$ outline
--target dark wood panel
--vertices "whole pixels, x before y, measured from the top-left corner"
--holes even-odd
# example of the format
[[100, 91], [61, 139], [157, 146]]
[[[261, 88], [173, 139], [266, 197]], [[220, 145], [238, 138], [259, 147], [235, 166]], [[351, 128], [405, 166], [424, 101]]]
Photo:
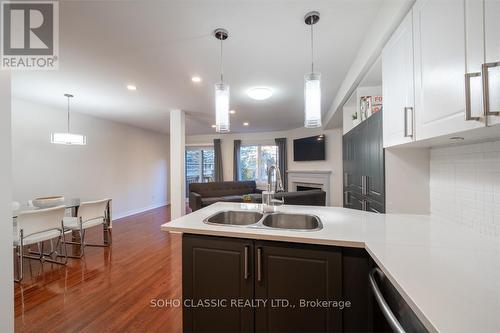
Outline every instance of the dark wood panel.
[[351, 302], [351, 307], [347, 308], [343, 311], [343, 328], [344, 332], [373, 332], [372, 296], [370, 291], [368, 278], [370, 266], [370, 258], [364, 249], [348, 248], [342, 248], [342, 272], [343, 280], [342, 284], [343, 298]]
[[[342, 330], [342, 311], [336, 308], [300, 307], [300, 300], [318, 300], [337, 301], [342, 300], [341, 250], [334, 248], [323, 248], [274, 242], [255, 242], [256, 253], [261, 250], [261, 279], [256, 278], [255, 291], [255, 298], [270, 301], [274, 299], [287, 299], [292, 307], [260, 307], [256, 309], [256, 331], [261, 332], [338, 332]], [[259, 260], [257, 256], [256, 263], [256, 273], [259, 269]]]
[[[254, 292], [253, 277], [251, 266], [253, 262], [253, 242], [248, 240], [194, 235], [183, 235], [183, 298], [195, 305], [200, 301], [223, 301], [228, 302], [202, 307], [184, 307], [184, 332], [253, 332], [253, 309], [246, 307], [232, 307], [230, 301], [239, 299], [248, 300], [253, 299]], [[246, 277], [244, 271], [248, 272]], [[244, 259], [247, 254], [247, 261]]]

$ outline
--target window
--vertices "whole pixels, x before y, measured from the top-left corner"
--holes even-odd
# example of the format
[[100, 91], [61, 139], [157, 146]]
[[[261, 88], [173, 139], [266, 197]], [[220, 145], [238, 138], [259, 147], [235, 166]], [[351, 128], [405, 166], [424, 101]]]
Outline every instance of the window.
[[185, 153], [185, 163], [186, 185], [186, 192], [188, 192], [189, 184], [191, 183], [206, 182], [210, 182], [214, 180], [214, 151], [213, 147], [187, 147]]
[[277, 165], [277, 146], [273, 145], [243, 145], [240, 150], [240, 180], [254, 180], [258, 183], [267, 183], [267, 169], [272, 165]]

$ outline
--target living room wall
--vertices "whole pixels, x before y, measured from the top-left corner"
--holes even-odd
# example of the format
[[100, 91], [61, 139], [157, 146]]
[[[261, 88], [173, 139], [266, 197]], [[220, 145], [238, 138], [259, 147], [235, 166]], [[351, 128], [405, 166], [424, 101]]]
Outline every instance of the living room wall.
[[[332, 206], [342, 206], [342, 134], [340, 129], [328, 130], [299, 128], [294, 130], [269, 132], [241, 133], [202, 135], [194, 135], [186, 137], [186, 145], [211, 145], [216, 137], [221, 139], [224, 180], [233, 180], [233, 141], [238, 139], [242, 141], [242, 145], [255, 144], [274, 144], [274, 138], [287, 137], [288, 169], [296, 171], [332, 171], [330, 187], [332, 191], [329, 204]], [[297, 162], [293, 161], [293, 140], [298, 138], [317, 135], [324, 134], [326, 138], [326, 160], [322, 161], [317, 161]]]

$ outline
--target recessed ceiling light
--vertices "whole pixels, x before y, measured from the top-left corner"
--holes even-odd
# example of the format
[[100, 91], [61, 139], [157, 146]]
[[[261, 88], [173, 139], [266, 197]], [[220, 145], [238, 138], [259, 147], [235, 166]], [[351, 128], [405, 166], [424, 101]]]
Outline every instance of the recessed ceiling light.
[[192, 82], [196, 83], [200, 83], [202, 81], [201, 77], [197, 76], [194, 76], [191, 78]]
[[213, 128], [216, 128], [216, 125], [214, 124], [210, 126]]
[[234, 114], [237, 112], [234, 110], [230, 110], [229, 112], [230, 114]]
[[128, 84], [127, 87], [128, 90], [132, 91], [136, 91], [137, 89], [137, 87], [136, 86], [132, 84]]
[[243, 125], [244, 126], [249, 126], [249, 123], [248, 122], [244, 122]]
[[247, 95], [251, 98], [255, 100], [265, 100], [269, 98], [273, 95], [273, 91], [271, 88], [267, 87], [252, 87], [254, 88], [250, 88], [247, 92]]

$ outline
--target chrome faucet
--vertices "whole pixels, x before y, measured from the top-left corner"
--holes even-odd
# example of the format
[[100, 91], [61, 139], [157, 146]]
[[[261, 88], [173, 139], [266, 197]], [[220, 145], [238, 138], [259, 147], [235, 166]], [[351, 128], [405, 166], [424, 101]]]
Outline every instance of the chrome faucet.
[[269, 189], [272, 190], [272, 178], [273, 170], [275, 173], [276, 182], [274, 192], [284, 192], [284, 189], [281, 176], [281, 172], [279, 168], [275, 165], [271, 165], [268, 169], [267, 180]]
[[[284, 199], [280, 200], [274, 198], [274, 194], [278, 192], [284, 192], [284, 190], [282, 182], [280, 169], [277, 166], [273, 165], [268, 168], [268, 181], [266, 191], [263, 192], [262, 197], [262, 209], [263, 213], [270, 213], [276, 211], [276, 205], [284, 205]], [[275, 189], [273, 192], [272, 185], [272, 175], [275, 171], [276, 182]]]

